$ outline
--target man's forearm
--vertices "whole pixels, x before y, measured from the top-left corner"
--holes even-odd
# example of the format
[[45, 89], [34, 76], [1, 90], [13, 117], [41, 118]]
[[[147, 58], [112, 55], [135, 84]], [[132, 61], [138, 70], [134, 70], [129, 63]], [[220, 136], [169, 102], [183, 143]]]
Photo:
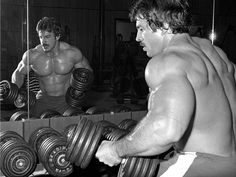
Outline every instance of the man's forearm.
[[[155, 129], [148, 127], [151, 125], [147, 126], [142, 124], [144, 123], [140, 123], [135, 129], [134, 132], [115, 142], [114, 141], [114, 145], [118, 155], [122, 158], [126, 156], [148, 156], [157, 155], [162, 153], [169, 149], [172, 145], [172, 143], [170, 142], [165, 141], [165, 135], [164, 131], [160, 129], [160, 130], [157, 131]], [[155, 133], [153, 132], [155, 131], [157, 132]], [[150, 131], [153, 130], [155, 130], [154, 131]]]

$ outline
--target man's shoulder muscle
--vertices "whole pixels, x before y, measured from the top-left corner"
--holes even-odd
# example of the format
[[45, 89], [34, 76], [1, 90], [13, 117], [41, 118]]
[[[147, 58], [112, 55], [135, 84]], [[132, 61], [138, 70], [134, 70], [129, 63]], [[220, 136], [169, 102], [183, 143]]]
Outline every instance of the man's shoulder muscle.
[[64, 54], [68, 57], [72, 59], [75, 59], [77, 62], [77, 60], [81, 60], [82, 58], [82, 54], [80, 50], [76, 47], [68, 44], [68, 43], [63, 42], [62, 44], [61, 42], [62, 46], [62, 50]]
[[170, 75], [184, 75], [185, 73], [185, 68], [189, 65], [187, 61], [184, 60], [181, 56], [174, 53], [168, 53], [170, 54], [165, 54], [153, 57], [149, 62], [147, 66], [145, 74], [148, 83], [149, 81], [151, 85], [155, 86], [157, 85]]

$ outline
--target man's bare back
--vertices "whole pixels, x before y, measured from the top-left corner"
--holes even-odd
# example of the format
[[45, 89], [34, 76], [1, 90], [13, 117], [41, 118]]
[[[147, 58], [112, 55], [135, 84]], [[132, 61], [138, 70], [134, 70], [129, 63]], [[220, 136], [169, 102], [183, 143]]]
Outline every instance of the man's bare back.
[[136, 41], [140, 43], [147, 55], [150, 59], [145, 70], [145, 78], [150, 90], [147, 114], [128, 135], [115, 142], [103, 141], [97, 150], [96, 157], [102, 162], [110, 166], [116, 165], [122, 162], [122, 157], [139, 156], [146, 156], [159, 155], [173, 147], [175, 152], [173, 155], [161, 160], [157, 176], [167, 177], [172, 176], [186, 177], [201, 176], [226, 176], [230, 177], [235, 176], [236, 172], [235, 118], [236, 104], [235, 65], [227, 59], [226, 55], [218, 48], [213, 46], [209, 40], [197, 38], [191, 38], [188, 33], [191, 22], [191, 17], [189, 5], [187, 0], [176, 1], [172, 0], [139, 0], [134, 2], [129, 15], [132, 22], [135, 21], [137, 30]]
[[[232, 62], [231, 64], [226, 57], [222, 58], [223, 55], [216, 51], [220, 49], [214, 49], [208, 40], [197, 38], [190, 38], [190, 36], [186, 34], [182, 34], [176, 37], [178, 42], [172, 41], [167, 49], [163, 53], [162, 55], [173, 55], [174, 58], [166, 61], [158, 62], [150, 61], [146, 69], [148, 73], [156, 68], [162, 68], [165, 66], [172, 65], [174, 60], [179, 66], [173, 69], [179, 68], [178, 69], [177, 73], [185, 72], [186, 76], [180, 74], [180, 77], [187, 77], [187, 79], [190, 83], [193, 90], [196, 104], [190, 121], [190, 125], [184, 135], [179, 142], [176, 143], [176, 147], [180, 150], [185, 151], [209, 153], [210, 154], [216, 154], [222, 156], [231, 156], [236, 154], [235, 146], [235, 137], [232, 125], [236, 115], [235, 111], [236, 99], [235, 81]], [[162, 82], [160, 81], [156, 81], [154, 77], [148, 75], [146, 79], [150, 82], [149, 85], [154, 91], [158, 84], [153, 82]], [[157, 76], [163, 75], [167, 71], [159, 70], [164, 72], [156, 73]], [[159, 57], [155, 57], [151, 60], [158, 60]], [[181, 95], [188, 94], [183, 92]], [[183, 107], [188, 105], [179, 105]], [[174, 55], [178, 52], [178, 56]]]

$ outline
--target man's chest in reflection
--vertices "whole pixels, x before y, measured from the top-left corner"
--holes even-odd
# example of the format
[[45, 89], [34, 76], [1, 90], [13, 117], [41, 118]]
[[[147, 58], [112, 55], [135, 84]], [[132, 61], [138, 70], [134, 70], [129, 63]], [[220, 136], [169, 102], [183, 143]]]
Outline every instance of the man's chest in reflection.
[[63, 56], [53, 57], [41, 56], [36, 59], [32, 65], [33, 70], [40, 76], [46, 76], [54, 74], [59, 75], [63, 75], [67, 74], [72, 70], [73, 66], [73, 64], [69, 58], [63, 58]]

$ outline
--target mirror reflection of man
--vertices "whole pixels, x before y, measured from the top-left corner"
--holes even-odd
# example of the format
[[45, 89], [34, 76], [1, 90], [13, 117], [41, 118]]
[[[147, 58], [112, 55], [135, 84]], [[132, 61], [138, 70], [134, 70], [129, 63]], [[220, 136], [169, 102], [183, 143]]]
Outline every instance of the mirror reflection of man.
[[[37, 99], [35, 107], [32, 109], [31, 113], [33, 117], [39, 117], [42, 112], [48, 109], [51, 109], [57, 111], [62, 114], [68, 107], [65, 100], [65, 95], [67, 90], [69, 86], [69, 82], [71, 75], [72, 71], [76, 68], [85, 68], [93, 71], [86, 57], [82, 53], [79, 49], [65, 42], [59, 41], [62, 33], [61, 25], [52, 17], [44, 17], [38, 21], [36, 28], [40, 42], [40, 44], [35, 47], [28, 50], [24, 53], [22, 59], [19, 63], [16, 69], [12, 75], [12, 83], [16, 83], [19, 88], [23, 85], [24, 79], [27, 74], [27, 70], [33, 70], [37, 76], [39, 81], [40, 91], [38, 92], [36, 97]], [[29, 65], [27, 65], [27, 59], [29, 59]]]

